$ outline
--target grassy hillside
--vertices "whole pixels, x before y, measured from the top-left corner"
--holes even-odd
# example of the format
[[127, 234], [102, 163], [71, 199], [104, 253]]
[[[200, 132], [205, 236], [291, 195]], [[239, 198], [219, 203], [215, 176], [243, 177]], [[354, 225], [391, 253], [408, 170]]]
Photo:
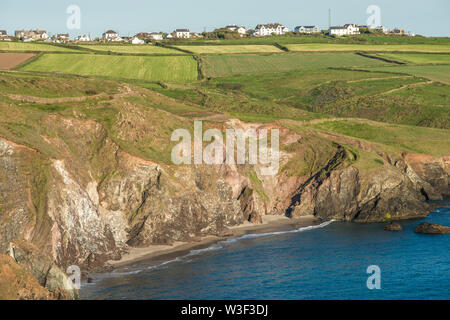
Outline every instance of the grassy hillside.
[[[437, 155], [450, 155], [450, 130], [399, 125], [358, 119], [336, 119], [322, 114], [300, 109], [296, 103], [298, 99], [311, 99], [310, 92], [324, 87], [323, 78], [326, 74], [336, 87], [354, 87], [354, 94], [359, 96], [380, 94], [385, 88], [400, 87], [403, 81], [414, 84], [421, 79], [407, 78], [393, 78], [386, 74], [374, 74], [383, 80], [369, 80], [373, 73], [332, 70], [317, 71], [312, 74], [308, 72], [293, 72], [281, 78], [279, 87], [268, 90], [268, 81], [274, 75], [268, 74], [253, 78], [249, 76], [243, 77], [251, 86], [229, 87], [223, 78], [203, 84], [174, 84], [166, 89], [159, 87], [159, 91], [178, 99], [167, 98], [152, 91], [132, 86], [130, 91], [122, 84], [109, 80], [80, 78], [75, 76], [35, 76], [28, 74], [0, 73], [1, 94], [0, 99], [0, 136], [37, 149], [51, 157], [61, 157], [61, 152], [68, 152], [53, 147], [49, 142], [53, 139], [63, 139], [68, 145], [77, 144], [77, 135], [82, 135], [82, 130], [73, 137], [68, 134], [61, 119], [86, 120], [91, 119], [102, 124], [112, 139], [131, 154], [148, 159], [170, 163], [170, 150], [173, 145], [170, 141], [171, 132], [177, 128], [192, 128], [192, 117], [210, 117], [217, 111], [248, 121], [268, 122], [281, 119], [304, 120], [300, 122], [279, 122], [288, 127], [294, 126], [304, 137], [311, 130], [342, 135], [380, 144], [383, 150], [390, 152], [404, 151]], [[425, 89], [426, 94], [434, 97], [436, 101], [429, 101], [429, 105], [439, 102], [439, 97], [447, 89], [445, 85], [433, 84], [434, 88]], [[200, 91], [209, 98], [195, 105], [182, 92], [190, 93]], [[31, 96], [42, 96], [47, 98], [31, 102], [25, 101], [19, 93]], [[105, 96], [93, 97], [93, 90], [108, 92]], [[84, 97], [84, 100], [72, 100], [68, 97]], [[214, 125], [214, 116], [205, 126]], [[410, 105], [404, 112], [412, 114]], [[290, 96], [297, 92], [296, 99]], [[8, 96], [8, 94], [19, 94], [19, 96]], [[67, 100], [57, 100], [66, 96]], [[190, 98], [196, 100], [195, 94]]]
[[253, 73], [276, 72], [285, 72], [295, 70], [311, 70], [330, 67], [356, 67], [385, 65], [387, 64], [379, 60], [369, 59], [353, 54], [292, 54], [288, 55], [237, 55], [229, 56], [225, 55], [217, 56], [208, 56], [204, 58], [207, 77], [218, 77], [231, 76], [237, 74]]
[[32, 96], [42, 98], [76, 97], [83, 96], [90, 96], [101, 93], [109, 94], [118, 92], [118, 84], [113, 81], [104, 80], [100, 81], [96, 79], [84, 79], [79, 77], [69, 76], [64, 76], [60, 75], [56, 77], [53, 75], [33, 75], [18, 73], [14, 73], [0, 72], [0, 93], [5, 94]]
[[371, 70], [398, 73], [403, 73], [412, 75], [422, 77], [436, 81], [442, 82], [450, 85], [450, 65], [439, 65], [421, 66], [417, 66], [409, 65], [407, 66], [395, 66], [371, 68]]
[[115, 78], [122, 78], [139, 79], [151, 81], [189, 81], [196, 80], [198, 75], [196, 61], [190, 56], [127, 56], [105, 55], [75, 54], [46, 54], [20, 69], [28, 71], [53, 72], [91, 76], [101, 76]]
[[374, 122], [367, 122], [355, 120], [344, 120], [342, 121], [325, 121], [315, 124], [309, 125], [312, 129], [327, 132], [334, 133], [345, 136], [353, 137], [364, 140], [377, 143], [384, 146], [386, 151], [391, 152], [397, 150], [402, 150], [414, 153], [430, 154], [436, 156], [446, 156], [450, 154], [450, 147], [449, 130], [413, 127], [407, 126], [382, 124]]
[[[239, 106], [240, 112], [257, 113], [269, 112], [263, 106], [267, 104], [284, 108], [296, 108], [306, 111], [311, 115], [326, 115], [330, 116], [363, 118], [386, 122], [403, 124], [444, 128], [449, 128], [450, 116], [448, 109], [450, 103], [447, 84], [431, 83], [428, 79], [403, 75], [384, 73], [326, 69], [317, 69], [283, 73], [242, 75], [213, 79], [203, 84], [201, 88], [203, 94], [197, 102], [201, 102], [221, 111], [228, 110], [235, 110]], [[195, 101], [196, 96], [186, 92], [184, 96], [186, 100]]]

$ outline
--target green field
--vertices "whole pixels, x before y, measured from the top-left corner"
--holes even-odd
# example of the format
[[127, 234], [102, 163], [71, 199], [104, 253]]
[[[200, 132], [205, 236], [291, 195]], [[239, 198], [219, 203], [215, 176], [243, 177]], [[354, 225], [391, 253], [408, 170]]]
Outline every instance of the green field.
[[89, 76], [99, 76], [115, 78], [121, 78], [138, 79], [152, 81], [191, 81], [197, 79], [197, 65], [195, 60], [189, 56], [126, 56], [104, 55], [74, 54], [46, 54], [38, 59], [23, 67], [21, 70], [27, 71], [56, 72]]
[[191, 46], [175, 46], [178, 48], [192, 52], [198, 54], [223, 54], [246, 53], [279, 53], [283, 51], [276, 47], [271, 45], [216, 45], [218, 46], [210, 45], [206, 46], [196, 45]]
[[431, 45], [413, 44], [403, 44], [399, 45], [395, 44], [384, 45], [380, 44], [375, 45], [371, 44], [348, 44], [332, 43], [334, 44], [326, 43], [307, 43], [303, 44], [286, 44], [285, 46], [291, 51], [299, 51], [297, 52], [306, 51], [362, 51], [385, 52], [441, 52], [450, 53], [450, 44], [435, 44]]
[[364, 34], [353, 36], [338, 37], [334, 38], [320, 34], [314, 35], [289, 35], [262, 37], [253, 37], [234, 39], [209, 39], [181, 40], [177, 39], [176, 41], [166, 40], [165, 42], [169, 44], [188, 46], [193, 45], [272, 45], [276, 43], [283, 44], [321, 43], [327, 43], [331, 44], [335, 43], [350, 44], [407, 44], [428, 44], [426, 45], [445, 44], [450, 45], [450, 38], [440, 37], [415, 37], [388, 35], [368, 35]]
[[106, 52], [122, 53], [135, 54], [184, 54], [181, 52], [176, 50], [153, 45], [80, 45], [79, 47], [97, 51]]
[[26, 51], [33, 52], [55, 52], [59, 51], [64, 52], [76, 52], [79, 50], [75, 50], [64, 47], [53, 45], [42, 43], [35, 43], [10, 42], [0, 41], [0, 51], [11, 51], [28, 52]]
[[236, 74], [257, 73], [280, 72], [284, 72], [296, 70], [310, 70], [331, 67], [347, 67], [351, 66], [358, 67], [387, 65], [383, 61], [375, 60], [362, 57], [355, 54], [345, 53], [327, 54], [329, 53], [312, 54], [304, 53], [306, 54], [265, 55], [236, 55], [228, 56], [224, 55], [208, 56], [204, 58], [207, 76], [212, 77], [224, 77]]
[[371, 68], [371, 70], [378, 71], [392, 72], [399, 73], [403, 73], [426, 78], [436, 81], [442, 82], [450, 85], [450, 65], [441, 65], [419, 66], [415, 66], [409, 65], [407, 66], [399, 66], [383, 67]]
[[[212, 79], [203, 84], [202, 89], [203, 94], [208, 96], [207, 102], [214, 100], [207, 108], [222, 112], [231, 112], [237, 114], [269, 114], [293, 118], [307, 117], [324, 115], [338, 117], [364, 118], [384, 122], [440, 128], [449, 128], [450, 120], [448, 86], [440, 83], [429, 83], [427, 79], [405, 75], [385, 73], [329, 69], [307, 69], [282, 73], [257, 73], [217, 78]], [[188, 91], [177, 96], [196, 103], [204, 103], [204, 97]], [[292, 112], [292, 107], [307, 113], [301, 114]]]
[[5, 94], [23, 95], [44, 98], [75, 97], [89, 95], [94, 95], [100, 93], [106, 93], [108, 94], [118, 92], [118, 87], [117, 82], [109, 80], [101, 80], [93, 78], [87, 79], [83, 79], [79, 76], [67, 75], [66, 76], [60, 75], [56, 77], [52, 74], [40, 74], [34, 75], [18, 72], [0, 72], [0, 93]]
[[363, 122], [356, 120], [349, 120], [345, 121], [327, 121], [312, 125], [313, 128], [342, 135], [349, 136], [369, 141], [383, 144], [395, 150], [402, 150], [417, 153], [430, 154], [436, 156], [447, 156], [450, 152], [450, 146], [449, 131], [440, 129], [426, 128], [397, 125], [382, 124], [374, 122]]
[[378, 56], [385, 58], [391, 59], [397, 61], [416, 64], [450, 64], [450, 54], [441, 54], [419, 53], [384, 53], [382, 54], [378, 54]]

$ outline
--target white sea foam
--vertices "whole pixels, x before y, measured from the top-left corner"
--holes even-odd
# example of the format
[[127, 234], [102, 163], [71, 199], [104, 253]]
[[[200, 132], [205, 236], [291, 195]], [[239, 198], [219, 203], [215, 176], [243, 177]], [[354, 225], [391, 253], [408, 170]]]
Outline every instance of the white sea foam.
[[262, 233], [247, 234], [236, 238], [230, 238], [223, 242], [227, 242], [232, 239], [235, 240], [232, 242], [240, 241], [238, 240], [245, 239], [249, 239], [263, 237], [278, 235], [286, 234], [303, 232], [306, 231], [325, 227], [335, 221], [336, 220], [332, 220], [324, 222], [318, 225], [312, 226], [302, 227], [297, 229], [291, 230], [274, 232]]
[[[262, 233], [257, 233], [247, 234], [237, 237], [227, 239], [214, 244], [210, 246], [205, 248], [192, 250], [187, 254], [183, 256], [178, 257], [174, 259], [162, 262], [158, 264], [153, 265], [146, 268], [148, 270], [152, 270], [160, 268], [165, 266], [171, 263], [182, 261], [191, 261], [188, 257], [204, 254], [206, 253], [223, 249], [227, 246], [242, 240], [280, 235], [284, 234], [297, 233], [311, 230], [326, 227], [336, 220], [331, 220], [320, 224], [313, 226], [302, 227], [297, 229], [292, 230], [272, 232]], [[121, 272], [117, 270], [115, 270], [108, 274], [108, 276], [103, 275], [103, 277], [110, 277], [132, 275], [141, 273], [145, 269], [137, 269], [137, 270]], [[129, 269], [127, 266], [123, 269]]]

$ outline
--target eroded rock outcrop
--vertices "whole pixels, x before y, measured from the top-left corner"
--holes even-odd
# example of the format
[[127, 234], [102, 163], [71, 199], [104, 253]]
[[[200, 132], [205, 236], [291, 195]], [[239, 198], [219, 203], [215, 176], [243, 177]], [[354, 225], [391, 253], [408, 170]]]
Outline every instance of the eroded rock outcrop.
[[384, 230], [389, 231], [400, 231], [402, 230], [402, 226], [399, 223], [395, 222], [391, 222], [387, 223], [384, 227]]
[[53, 299], [52, 294], [41, 286], [32, 274], [21, 266], [9, 256], [4, 254], [0, 254], [0, 300], [46, 300]]
[[437, 224], [434, 224], [425, 222], [420, 224], [416, 227], [414, 231], [415, 233], [428, 234], [449, 234], [450, 232], [450, 227]]
[[[450, 156], [434, 157], [428, 155], [412, 154], [409, 153], [404, 155], [404, 160], [421, 179], [429, 184], [433, 188], [432, 192], [439, 195], [450, 196]], [[434, 197], [430, 197], [431, 200]]]
[[[383, 161], [374, 168], [368, 169], [359, 167], [355, 154], [343, 145], [321, 138], [299, 134], [278, 126], [283, 143], [280, 153], [280, 170], [276, 176], [263, 176], [259, 165], [211, 165], [177, 166], [141, 158], [126, 151], [110, 137], [108, 131], [97, 122], [50, 115], [44, 119], [53, 132], [41, 137], [47, 144], [58, 148], [58, 153], [53, 156], [32, 148], [0, 138], [0, 253], [9, 253], [21, 267], [32, 273], [41, 286], [55, 298], [75, 298], [77, 293], [67, 286], [67, 277], [64, 272], [69, 265], [78, 265], [84, 273], [103, 265], [107, 260], [118, 259], [130, 247], [140, 247], [152, 244], [168, 244], [178, 241], [191, 241], [207, 235], [220, 235], [229, 227], [246, 221], [260, 223], [264, 214], [286, 215], [293, 217], [312, 215], [324, 220], [331, 219], [360, 222], [381, 222], [388, 215], [393, 220], [425, 216], [430, 209], [425, 200], [449, 194], [448, 185], [449, 166], [447, 158], [424, 158], [408, 155], [398, 159], [382, 154]], [[122, 138], [146, 139], [144, 123], [139, 119], [119, 117], [125, 131], [142, 126], [138, 136], [123, 134]], [[245, 123], [234, 121], [223, 125], [245, 128]], [[314, 153], [316, 144], [327, 144], [323, 151]], [[300, 170], [296, 164], [311, 161]], [[251, 124], [270, 129], [270, 125]], [[303, 151], [308, 148], [313, 150], [311, 155]], [[366, 142], [363, 149], [371, 150]]]

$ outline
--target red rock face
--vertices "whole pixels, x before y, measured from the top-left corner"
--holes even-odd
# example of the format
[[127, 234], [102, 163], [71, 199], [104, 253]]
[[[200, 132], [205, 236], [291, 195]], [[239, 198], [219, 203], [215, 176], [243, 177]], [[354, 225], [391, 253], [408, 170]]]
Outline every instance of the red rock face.
[[[39, 151], [0, 138], [0, 181], [9, 181], [0, 185], [0, 252], [6, 252], [12, 243], [16, 245], [17, 261], [31, 272], [40, 283], [53, 283], [47, 290], [62, 297], [64, 270], [70, 265], [78, 265], [85, 272], [103, 265], [107, 260], [118, 259], [127, 248], [194, 240], [202, 236], [223, 234], [227, 227], [246, 222], [261, 223], [264, 214], [288, 215], [293, 217], [312, 215], [325, 220], [332, 219], [362, 222], [382, 221], [388, 212], [393, 219], [403, 219], [427, 215], [429, 208], [425, 201], [427, 197], [448, 194], [449, 159], [407, 154], [403, 160], [383, 154], [383, 163], [370, 172], [351, 164], [351, 152], [342, 145], [317, 137], [303, 137], [284, 128], [280, 131], [285, 150], [281, 150], [280, 169], [292, 159], [303, 159], [296, 164], [302, 166], [306, 148], [315, 149], [318, 144], [328, 144], [321, 154], [313, 149], [310, 168], [306, 171], [290, 166], [294, 172], [306, 172], [299, 176], [282, 168], [276, 176], [262, 176], [258, 165], [243, 165], [237, 166], [219, 165], [173, 166], [140, 158], [125, 151], [109, 138], [107, 130], [95, 121], [63, 118], [57, 115], [46, 117], [47, 125], [58, 133], [50, 137], [42, 137], [49, 144], [58, 148], [61, 155], [57, 160]], [[366, 152], [373, 152], [372, 147], [366, 144], [358, 144]], [[45, 269], [52, 270], [51, 279], [46, 276]], [[122, 136], [128, 139], [141, 139], [137, 136]], [[140, 134], [147, 134], [144, 126]], [[245, 126], [239, 122], [234, 125]]]
[[450, 156], [436, 157], [437, 158], [427, 155], [415, 154], [411, 154], [407, 153], [404, 157], [405, 162], [410, 165], [420, 178], [427, 182], [434, 188], [436, 192], [446, 196], [450, 195], [450, 181], [449, 177], [450, 173]]
[[52, 294], [47, 290], [42, 287], [33, 275], [18, 264], [14, 259], [9, 256], [4, 254], [0, 254], [0, 300], [47, 300], [53, 298]]

